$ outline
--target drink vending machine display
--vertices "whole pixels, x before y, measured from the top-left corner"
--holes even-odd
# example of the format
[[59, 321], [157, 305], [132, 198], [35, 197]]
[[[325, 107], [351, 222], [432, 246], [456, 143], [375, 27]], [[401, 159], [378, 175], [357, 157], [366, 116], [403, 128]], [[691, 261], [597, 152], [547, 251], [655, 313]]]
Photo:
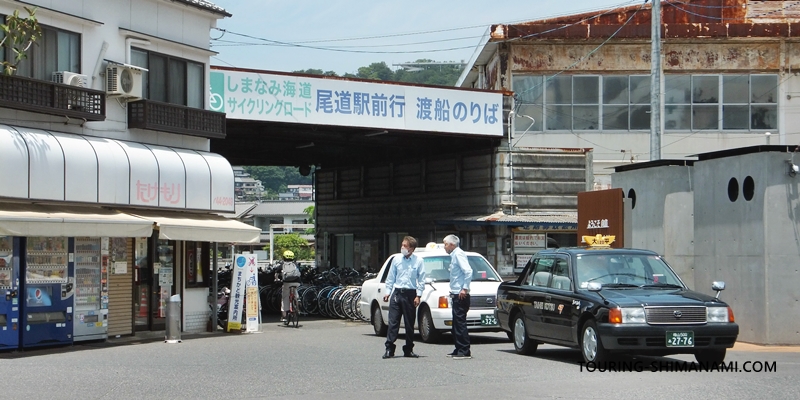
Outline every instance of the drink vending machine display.
[[20, 316], [22, 321], [21, 344], [23, 348], [30, 347], [73, 343], [73, 297], [74, 279], [70, 261], [69, 245], [71, 241], [64, 237], [28, 237], [19, 239], [24, 242], [25, 258], [21, 274], [25, 277], [21, 281], [20, 301], [21, 305]]
[[108, 279], [109, 257], [109, 238], [102, 238], [77, 237], [74, 243], [75, 285], [74, 308], [74, 341], [107, 339], [108, 333]]
[[13, 237], [0, 236], [0, 350], [11, 349], [16, 349], [19, 345], [19, 288], [18, 269], [19, 259], [15, 250], [18, 246], [18, 242], [14, 241]]

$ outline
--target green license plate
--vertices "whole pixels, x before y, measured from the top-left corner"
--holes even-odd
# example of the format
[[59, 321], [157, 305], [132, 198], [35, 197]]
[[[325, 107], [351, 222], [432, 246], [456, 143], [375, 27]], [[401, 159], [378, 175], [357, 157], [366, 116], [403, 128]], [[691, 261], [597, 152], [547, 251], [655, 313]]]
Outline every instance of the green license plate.
[[481, 326], [494, 326], [498, 325], [498, 323], [496, 319], [494, 314], [482, 314], [481, 317]]
[[694, 347], [694, 333], [691, 331], [676, 331], [672, 332], [666, 332], [666, 347]]

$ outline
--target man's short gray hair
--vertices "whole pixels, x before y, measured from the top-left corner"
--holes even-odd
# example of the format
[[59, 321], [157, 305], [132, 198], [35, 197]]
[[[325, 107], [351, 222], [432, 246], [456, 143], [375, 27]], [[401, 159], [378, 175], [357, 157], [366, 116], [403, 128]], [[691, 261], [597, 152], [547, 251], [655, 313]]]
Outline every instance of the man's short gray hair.
[[457, 247], [459, 246], [460, 242], [459, 238], [455, 235], [451, 234], [446, 236], [443, 240], [444, 243], [449, 243], [454, 245]]

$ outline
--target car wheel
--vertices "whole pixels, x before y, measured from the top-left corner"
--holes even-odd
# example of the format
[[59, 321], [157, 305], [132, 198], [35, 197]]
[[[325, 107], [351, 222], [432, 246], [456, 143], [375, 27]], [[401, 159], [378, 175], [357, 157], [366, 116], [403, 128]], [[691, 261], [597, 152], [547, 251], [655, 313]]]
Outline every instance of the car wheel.
[[517, 353], [525, 355], [530, 355], [536, 352], [539, 344], [529, 338], [525, 326], [524, 317], [522, 314], [518, 314], [514, 320], [513, 331], [513, 335], [509, 333], [509, 336], [512, 340]]
[[372, 310], [372, 323], [374, 330], [375, 335], [385, 337], [387, 334], [388, 327], [384, 322], [382, 318], [381, 310], [379, 306], [374, 306]]
[[426, 308], [420, 315], [418, 324], [419, 328], [420, 335], [423, 342], [428, 343], [437, 343], [441, 336], [441, 332], [435, 329], [430, 311]]
[[726, 355], [726, 349], [719, 350], [708, 350], [700, 351], [694, 355], [697, 362], [710, 365], [715, 365], [723, 363]]
[[586, 363], [596, 363], [594, 364], [605, 362], [609, 359], [609, 353], [603, 346], [599, 334], [598, 335], [595, 321], [589, 320], [584, 324], [581, 339], [581, 347], [583, 358]]

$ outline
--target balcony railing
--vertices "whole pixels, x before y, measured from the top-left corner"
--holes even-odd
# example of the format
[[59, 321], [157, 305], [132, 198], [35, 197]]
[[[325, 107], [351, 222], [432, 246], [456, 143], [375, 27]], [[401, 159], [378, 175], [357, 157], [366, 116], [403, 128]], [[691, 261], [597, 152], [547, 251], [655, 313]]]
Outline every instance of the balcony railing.
[[105, 92], [96, 90], [18, 76], [8, 75], [0, 75], [0, 107], [46, 114], [64, 116], [91, 121], [104, 121], [106, 116], [106, 97]]
[[163, 131], [167, 132], [211, 138], [224, 138], [226, 134], [226, 114], [217, 112], [148, 100], [140, 100], [128, 103], [128, 128], [134, 128]]

